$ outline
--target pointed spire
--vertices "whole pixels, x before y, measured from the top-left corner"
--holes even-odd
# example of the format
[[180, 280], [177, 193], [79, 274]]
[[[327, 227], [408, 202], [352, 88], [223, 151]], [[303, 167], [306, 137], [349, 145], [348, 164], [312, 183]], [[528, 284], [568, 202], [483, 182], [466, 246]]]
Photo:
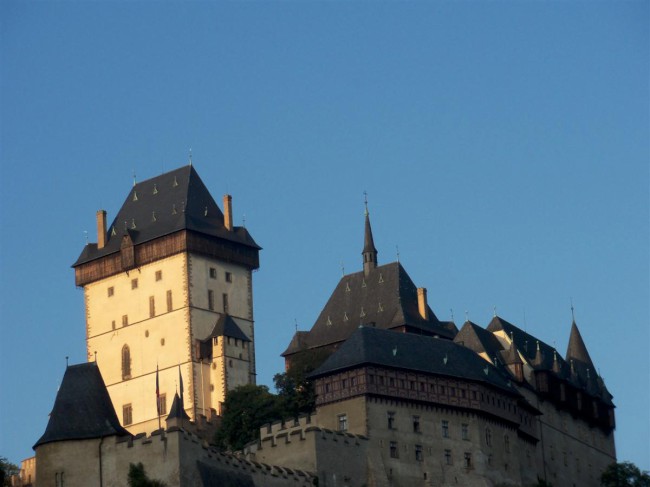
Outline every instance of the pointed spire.
[[377, 250], [375, 247], [372, 232], [367, 205], [367, 195], [364, 191], [365, 213], [365, 223], [364, 244], [363, 253], [362, 251], [364, 274], [366, 275], [373, 269], [377, 267]]
[[595, 369], [584, 342], [579, 331], [575, 321], [573, 321], [566, 355], [566, 360], [569, 361], [575, 360], [584, 364], [593, 370]]
[[168, 422], [173, 419], [184, 420], [190, 420], [190, 418], [187, 414], [184, 408], [184, 404], [182, 398], [176, 393], [175, 393], [172, 405], [168, 416], [166, 420]]

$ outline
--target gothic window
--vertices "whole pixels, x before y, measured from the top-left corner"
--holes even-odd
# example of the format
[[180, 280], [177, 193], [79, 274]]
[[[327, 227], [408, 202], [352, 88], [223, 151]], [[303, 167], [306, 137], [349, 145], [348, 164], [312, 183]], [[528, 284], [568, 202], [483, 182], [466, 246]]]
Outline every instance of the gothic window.
[[122, 349], [122, 380], [126, 380], [131, 378], [131, 363], [130, 350], [128, 345], [124, 345]]

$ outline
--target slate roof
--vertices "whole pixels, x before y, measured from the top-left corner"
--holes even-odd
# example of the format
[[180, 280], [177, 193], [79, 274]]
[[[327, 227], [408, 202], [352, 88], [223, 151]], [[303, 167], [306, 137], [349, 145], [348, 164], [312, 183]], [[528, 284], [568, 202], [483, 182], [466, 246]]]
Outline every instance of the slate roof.
[[250, 338], [245, 334], [230, 315], [226, 314], [221, 314], [212, 331], [206, 339], [222, 336], [225, 336], [251, 342]]
[[176, 392], [175, 394], [169, 414], [167, 420], [173, 419], [174, 418], [179, 419], [190, 420], [190, 418], [187, 414], [184, 408], [184, 402]]
[[34, 449], [43, 444], [58, 441], [89, 439], [115, 435], [121, 436], [130, 435], [120, 424], [98, 367], [95, 362], [91, 362], [67, 367], [52, 410], [45, 432], [33, 447]]
[[364, 365], [372, 365], [458, 378], [484, 383], [516, 396], [520, 396], [516, 388], [510, 383], [509, 379], [495, 367], [485, 361], [470, 349], [448, 340], [369, 327], [361, 327], [331, 355], [323, 364], [309, 375], [312, 379]]
[[231, 241], [259, 250], [260, 248], [244, 227], [234, 227], [231, 232], [225, 228], [223, 214], [197, 173], [193, 166], [185, 166], [136, 184], [132, 188], [113, 222], [107, 229], [106, 246], [99, 250], [96, 243], [87, 244], [73, 267], [119, 251], [123, 234], [128, 234], [136, 245], [182, 230], [189, 230]]
[[567, 361], [573, 360], [579, 362], [594, 370], [594, 365], [590, 357], [585, 344], [582, 338], [579, 330], [574, 320], [571, 329], [570, 337], [567, 349], [566, 356]]
[[465, 346], [471, 349], [477, 353], [485, 352], [491, 358], [505, 349], [494, 334], [474, 323], [470, 321], [466, 321], [454, 339], [454, 342]]
[[[451, 339], [457, 331], [452, 322], [440, 322], [429, 307], [429, 319], [425, 320], [420, 316], [418, 308], [417, 288], [400, 263], [394, 262], [368, 270], [367, 275], [362, 271], [342, 277], [312, 328], [307, 335], [301, 335], [300, 340], [308, 349], [344, 341], [361, 325], [368, 325], [384, 329], [389, 329], [407, 325], [412, 331]], [[282, 355], [287, 355], [295, 352], [293, 345], [297, 342], [296, 337]]]

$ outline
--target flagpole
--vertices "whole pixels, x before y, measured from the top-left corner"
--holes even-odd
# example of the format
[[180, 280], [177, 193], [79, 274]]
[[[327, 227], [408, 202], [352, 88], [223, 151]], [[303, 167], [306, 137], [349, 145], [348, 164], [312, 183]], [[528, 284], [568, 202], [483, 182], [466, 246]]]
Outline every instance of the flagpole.
[[158, 365], [157, 363], [156, 378], [156, 409], [158, 418], [158, 422], [159, 430], [161, 429], [160, 410], [160, 403], [159, 382], [159, 374]]

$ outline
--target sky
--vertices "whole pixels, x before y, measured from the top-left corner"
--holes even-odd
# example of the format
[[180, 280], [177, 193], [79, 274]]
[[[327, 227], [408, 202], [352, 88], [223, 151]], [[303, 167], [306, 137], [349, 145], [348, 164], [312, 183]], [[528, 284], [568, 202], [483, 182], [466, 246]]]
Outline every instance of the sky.
[[87, 240], [96, 242], [95, 211], [105, 209], [111, 222], [136, 178], [141, 181], [188, 163], [190, 148], [194, 166], [218, 203], [225, 192], [233, 195], [235, 225], [244, 224], [263, 248], [254, 281], [258, 379], [272, 388], [274, 374], [283, 370], [282, 353], [296, 329], [309, 330], [343, 272], [360, 271], [363, 240], [363, 197], [366, 190], [380, 264], [399, 260], [418, 286], [427, 287], [430, 306], [439, 318], [488, 324], [494, 312], [565, 353], [570, 332], [572, 303], [582, 336], [617, 405], [617, 456], [650, 471], [649, 160], [649, 1], [512, 2], [168, 1], [0, 1], [0, 454], [17, 463], [33, 454], [31, 447], [44, 431], [68, 355], [71, 364], [85, 361], [84, 302], [71, 268]]

